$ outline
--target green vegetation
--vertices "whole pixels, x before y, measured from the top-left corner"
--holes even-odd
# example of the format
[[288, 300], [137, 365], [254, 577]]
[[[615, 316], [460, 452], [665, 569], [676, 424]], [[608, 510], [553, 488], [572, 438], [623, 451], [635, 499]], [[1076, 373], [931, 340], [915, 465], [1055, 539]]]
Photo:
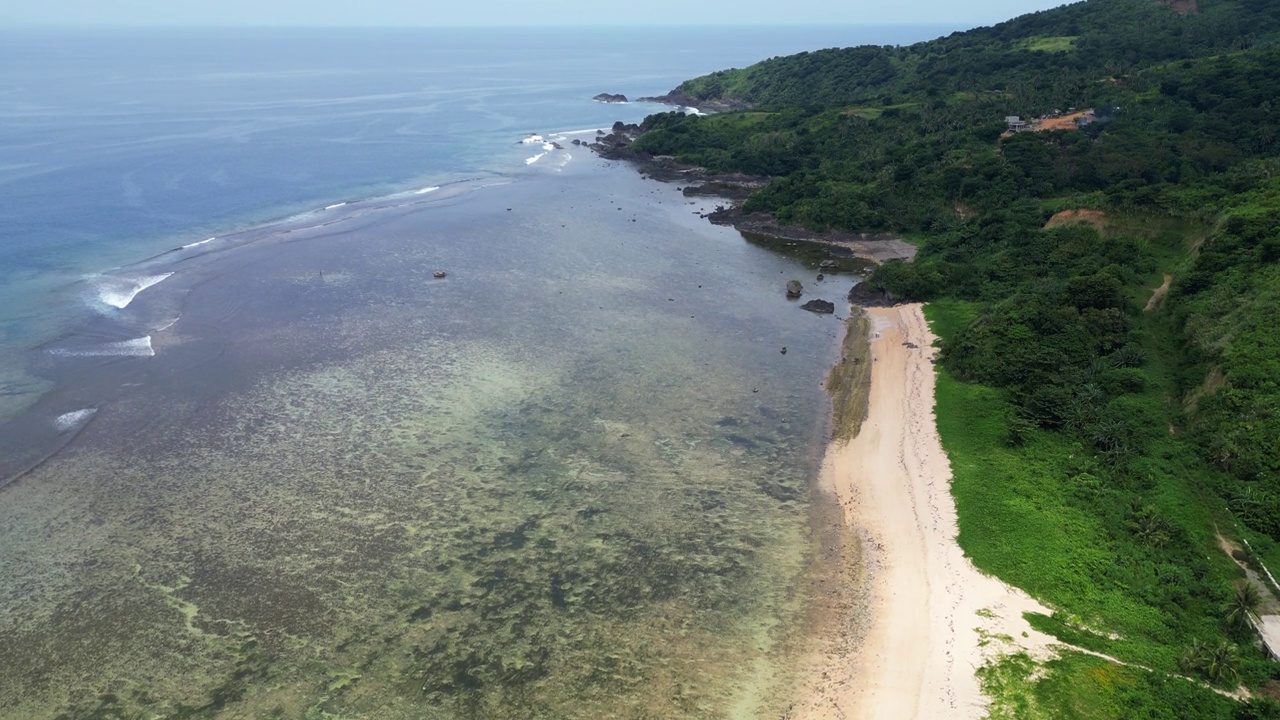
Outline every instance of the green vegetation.
[[866, 415], [870, 384], [871, 365], [869, 336], [870, 326], [865, 313], [857, 312], [848, 319], [845, 337], [842, 343], [842, 357], [840, 362], [832, 368], [828, 375], [826, 386], [833, 399], [832, 434], [834, 438], [847, 440], [857, 436]]
[[[1033, 593], [1056, 610], [1031, 622], [1067, 643], [1129, 663], [1070, 653], [1039, 668], [1017, 654], [984, 669], [984, 683], [996, 699], [995, 718], [1280, 717], [1270, 701], [1239, 703], [1209, 689], [1264, 688], [1280, 670], [1257, 649], [1248, 619], [1260, 603], [1218, 544], [1218, 534], [1244, 533], [1263, 558], [1280, 564], [1280, 232], [1280, 71], [1280, 6], [1251, 0], [1205, 0], [1188, 16], [1147, 0], [1093, 0], [905, 48], [865, 47], [802, 54], [691, 80], [678, 89], [690, 96], [753, 103], [756, 111], [695, 118], [665, 113], [648, 118], [634, 148], [713, 169], [774, 176], [743, 208], [814, 229], [908, 232], [920, 247], [914, 263], [889, 262], [865, 282], [897, 298], [924, 300], [941, 347], [936, 416], [953, 468], [961, 544], [978, 566]], [[1096, 121], [1074, 130], [1004, 135], [1006, 115], [1032, 116], [1073, 108], [1094, 108]], [[1167, 295], [1152, 294], [1171, 275]]]
[[1042, 667], [1024, 654], [1011, 655], [979, 672], [984, 689], [992, 698], [991, 720], [1082, 720], [1096, 718], [1148, 718], [1152, 720], [1181, 720], [1188, 717], [1203, 720], [1234, 720], [1251, 716], [1241, 714], [1244, 706], [1186, 680], [1122, 665], [1081, 653], [1068, 652]]
[[1038, 37], [1028, 38], [1018, 43], [1016, 47], [1025, 50], [1043, 52], [1065, 52], [1073, 50], [1079, 38], [1075, 36], [1053, 36], [1051, 37]]

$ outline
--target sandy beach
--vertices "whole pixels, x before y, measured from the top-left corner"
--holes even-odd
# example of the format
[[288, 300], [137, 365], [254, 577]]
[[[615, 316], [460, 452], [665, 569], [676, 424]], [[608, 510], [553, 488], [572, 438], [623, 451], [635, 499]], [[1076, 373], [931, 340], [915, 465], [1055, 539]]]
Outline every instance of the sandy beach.
[[851, 442], [834, 442], [827, 452], [821, 482], [838, 498], [846, 523], [862, 544], [862, 602], [849, 626], [856, 629], [826, 639], [792, 717], [895, 720], [983, 718], [988, 707], [975, 673], [992, 655], [1025, 649], [1037, 656], [1046, 653], [1052, 638], [1032, 630], [1021, 613], [1048, 611], [1028, 595], [978, 571], [956, 544], [956, 510], [950, 491], [951, 467], [939, 440], [934, 417], [934, 340], [919, 304], [869, 310], [872, 366], [868, 414], [859, 434]]

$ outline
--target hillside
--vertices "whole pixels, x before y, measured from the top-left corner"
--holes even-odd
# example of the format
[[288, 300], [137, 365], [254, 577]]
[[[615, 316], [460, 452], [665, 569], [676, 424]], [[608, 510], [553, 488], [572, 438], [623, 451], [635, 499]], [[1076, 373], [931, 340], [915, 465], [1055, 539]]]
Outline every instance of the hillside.
[[[689, 80], [674, 91], [687, 100], [748, 108], [704, 117], [665, 113], [648, 117], [631, 150], [642, 155], [669, 155], [716, 172], [770, 176], [741, 208], [810, 229], [907, 232], [920, 241], [916, 262], [883, 264], [864, 285], [888, 298], [925, 300], [942, 344], [938, 426], [953, 463], [961, 545], [981, 568], [1025, 589], [1057, 610], [1033, 622], [1063, 640], [1152, 671], [1070, 654], [1044, 667], [1018, 656], [983, 671], [1000, 717], [1280, 718], [1280, 706], [1261, 696], [1241, 704], [1179, 678], [1280, 698], [1280, 667], [1259, 652], [1247, 617], [1276, 598], [1256, 597], [1238, 564], [1220, 549], [1244, 539], [1255, 553], [1237, 553], [1245, 565], [1280, 567], [1280, 144], [1280, 4], [1253, 0], [1206, 0], [1168, 5], [1146, 0], [1090, 0], [909, 47], [864, 47], [810, 52]], [[1011, 132], [1006, 117], [1045, 118], [1038, 132]], [[1054, 117], [1075, 112], [1085, 124]]]
[[895, 95], [946, 96], [955, 92], [990, 92], [1002, 94], [1029, 113], [1086, 99], [1093, 81], [1106, 77], [1120, 77], [1149, 64], [1201, 57], [1274, 40], [1280, 31], [1280, 6], [1260, 0], [1201, 0], [1196, 13], [1182, 14], [1152, 0], [1093, 0], [1024, 16], [1003, 23], [905, 47], [875, 46], [821, 50], [767, 60], [743, 69], [720, 71], [684, 82], [673, 91], [696, 102], [731, 101], [762, 107], [787, 106], [822, 106], [863, 103], [891, 105]]

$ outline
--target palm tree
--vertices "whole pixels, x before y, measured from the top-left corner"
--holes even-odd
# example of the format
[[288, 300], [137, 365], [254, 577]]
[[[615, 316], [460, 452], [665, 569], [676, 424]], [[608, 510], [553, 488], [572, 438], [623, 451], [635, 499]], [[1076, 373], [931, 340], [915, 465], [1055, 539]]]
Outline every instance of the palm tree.
[[1226, 640], [1221, 640], [1215, 645], [1210, 645], [1196, 638], [1180, 658], [1180, 664], [1185, 672], [1198, 672], [1211, 682], [1232, 685], [1238, 684], [1239, 678], [1238, 670], [1239, 662], [1238, 648], [1232, 643]]
[[1164, 547], [1171, 540], [1170, 526], [1167, 520], [1151, 507], [1139, 507], [1130, 523], [1130, 528], [1135, 538], [1140, 544], [1157, 549]]
[[1200, 672], [1209, 654], [1209, 648], [1207, 644], [1198, 638], [1193, 640], [1192, 643], [1182, 655], [1179, 661], [1181, 668], [1186, 672]]
[[1239, 678], [1238, 672], [1239, 656], [1237, 647], [1232, 643], [1226, 640], [1222, 640], [1212, 648], [1203, 665], [1203, 672], [1210, 681], [1216, 683], [1223, 683], [1234, 686], [1238, 684]]
[[1261, 602], [1261, 595], [1257, 587], [1248, 581], [1244, 581], [1236, 587], [1235, 597], [1223, 605], [1224, 621], [1234, 630], [1241, 631], [1250, 629], [1253, 623], [1257, 621], [1257, 610]]

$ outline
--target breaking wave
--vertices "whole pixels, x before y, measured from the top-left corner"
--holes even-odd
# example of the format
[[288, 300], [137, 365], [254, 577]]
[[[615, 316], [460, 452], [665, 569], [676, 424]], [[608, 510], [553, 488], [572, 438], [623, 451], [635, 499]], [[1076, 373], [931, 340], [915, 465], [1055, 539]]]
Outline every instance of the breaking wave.
[[49, 352], [54, 355], [68, 357], [148, 357], [156, 355], [151, 343], [151, 335], [141, 337], [128, 340], [76, 347], [53, 348]]
[[54, 427], [59, 434], [61, 434], [81, 428], [97, 412], [97, 408], [86, 408], [62, 414], [55, 418], [54, 423]]
[[104, 304], [119, 309], [127, 307], [140, 292], [164, 280], [174, 274], [170, 273], [133, 278], [105, 277], [97, 279], [93, 283], [97, 291], [97, 299]]

